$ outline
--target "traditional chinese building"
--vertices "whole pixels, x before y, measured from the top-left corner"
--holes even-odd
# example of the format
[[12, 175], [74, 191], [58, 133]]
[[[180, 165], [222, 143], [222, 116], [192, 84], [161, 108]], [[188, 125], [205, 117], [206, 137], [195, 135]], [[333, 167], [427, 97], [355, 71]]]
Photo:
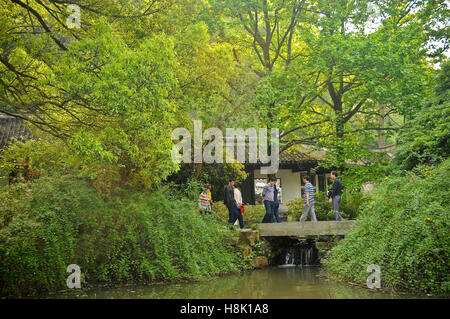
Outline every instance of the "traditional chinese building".
[[[31, 138], [31, 132], [26, 128], [22, 119], [8, 115], [0, 114], [0, 151], [16, 140], [23, 141]], [[20, 179], [28, 180], [32, 176], [39, 176], [39, 172], [29, 170], [29, 157], [22, 159], [17, 159], [13, 160], [14, 165], [14, 169], [9, 173], [9, 181], [10, 183]]]
[[[322, 191], [325, 192], [328, 188], [329, 180], [331, 169], [325, 169], [318, 167], [324, 152], [310, 152], [305, 149], [303, 150], [293, 149], [279, 154], [279, 170], [274, 175], [277, 179], [277, 186], [280, 190], [279, 199], [281, 204], [285, 204], [289, 200], [302, 197], [304, 192], [304, 184], [302, 179], [306, 175], [310, 175], [312, 183], [316, 189], [316, 192]], [[260, 168], [268, 165], [260, 163], [251, 163], [245, 162], [245, 169], [249, 176], [242, 184], [242, 194], [244, 203], [251, 204], [256, 204], [261, 203], [261, 194], [263, 186], [268, 182], [269, 175], [260, 173]]]
[[7, 115], [0, 114], [0, 150], [4, 148], [9, 144], [15, 139], [19, 140], [23, 140], [30, 139], [31, 135], [30, 131], [26, 128], [22, 119]]

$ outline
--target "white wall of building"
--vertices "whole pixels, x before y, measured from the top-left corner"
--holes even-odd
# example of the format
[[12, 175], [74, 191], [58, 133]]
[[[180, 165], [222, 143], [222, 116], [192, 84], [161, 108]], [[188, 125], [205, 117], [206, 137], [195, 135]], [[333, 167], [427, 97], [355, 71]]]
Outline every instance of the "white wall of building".
[[[282, 203], [285, 204], [289, 200], [301, 197], [300, 172], [294, 172], [290, 169], [279, 169], [275, 176], [281, 180], [281, 184], [282, 192], [281, 190], [282, 198]], [[254, 169], [254, 178], [263, 178], [267, 180], [268, 176], [264, 174], [260, 174], [260, 169]]]

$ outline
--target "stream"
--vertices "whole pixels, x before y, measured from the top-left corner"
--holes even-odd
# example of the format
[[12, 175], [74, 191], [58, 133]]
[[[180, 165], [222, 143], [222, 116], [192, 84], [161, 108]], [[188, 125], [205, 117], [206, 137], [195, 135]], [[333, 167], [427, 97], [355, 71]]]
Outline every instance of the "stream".
[[277, 267], [271, 267], [218, 277], [207, 281], [172, 284], [138, 285], [123, 285], [112, 288], [102, 288], [76, 289], [47, 295], [43, 298], [132, 298], [173, 299], [182, 298], [193, 299], [227, 299], [292, 298], [318, 299], [355, 298], [369, 299], [386, 298], [427, 298], [427, 295], [395, 293], [394, 294], [371, 290], [319, 277], [320, 266], [293, 266], [285, 265]]

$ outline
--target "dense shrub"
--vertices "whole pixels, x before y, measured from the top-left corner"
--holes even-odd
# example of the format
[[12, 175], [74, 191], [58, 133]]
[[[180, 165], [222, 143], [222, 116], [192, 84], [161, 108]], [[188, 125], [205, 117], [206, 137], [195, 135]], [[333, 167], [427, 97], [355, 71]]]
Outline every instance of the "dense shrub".
[[19, 183], [2, 189], [0, 193], [0, 284], [1, 294], [35, 293], [39, 290], [48, 290], [54, 287], [59, 287], [64, 283], [66, 275], [65, 271], [67, 266], [72, 262], [71, 258], [76, 250], [76, 242], [75, 238], [81, 219], [76, 217], [84, 210], [101, 203], [97, 202], [82, 188], [70, 187], [69, 183], [64, 184], [69, 188], [64, 192], [57, 191], [60, 185], [47, 183], [41, 180], [38, 185]]
[[224, 204], [223, 201], [215, 201], [214, 203], [213, 201], [212, 210], [214, 215], [217, 216], [218, 219], [224, 222], [227, 222], [229, 217], [229, 213], [227, 208]]
[[66, 267], [72, 263], [80, 265], [83, 283], [149, 282], [197, 279], [242, 269], [244, 263], [226, 242], [225, 237], [230, 235], [214, 217], [200, 216], [195, 211], [196, 201], [169, 197], [164, 189], [152, 194], [118, 194], [109, 197], [108, 201], [103, 200], [89, 184], [79, 180], [43, 178], [34, 182], [17, 184], [2, 188], [0, 192], [0, 287], [1, 295], [19, 295], [34, 294], [66, 287]]
[[326, 266], [331, 276], [346, 280], [365, 284], [368, 275], [367, 266], [371, 264], [377, 264], [381, 269], [381, 283], [383, 288], [400, 289], [429, 292], [448, 292], [450, 270], [448, 262], [450, 245], [449, 234], [450, 200], [448, 193], [450, 186], [450, 160], [434, 168], [424, 167], [406, 176], [389, 177], [370, 194], [372, 200], [365, 205], [358, 217], [358, 227], [348, 234], [329, 254]]
[[[261, 222], [265, 214], [265, 209], [263, 205], [245, 205], [245, 211], [243, 215], [244, 225], [246, 227], [251, 227], [251, 225]], [[229, 213], [227, 208], [222, 201], [214, 202], [213, 207], [213, 212], [222, 222], [227, 222], [229, 217]]]
[[[367, 198], [363, 196], [362, 192], [356, 191], [358, 192], [344, 192], [341, 199], [340, 207], [340, 211], [341, 215], [345, 218], [352, 219], [356, 218], [362, 206], [367, 200]], [[330, 206], [332, 205], [328, 203]]]
[[398, 143], [393, 163], [394, 169], [401, 169], [410, 170], [419, 165], [426, 164], [440, 163], [449, 157], [450, 153], [450, 131], [449, 127], [450, 117], [450, 62], [442, 63], [442, 67], [438, 75], [435, 80], [434, 92], [422, 103], [418, 103], [416, 111], [408, 117], [405, 127], [401, 130], [397, 139]]
[[207, 184], [211, 184], [211, 191], [213, 200], [216, 201], [223, 200], [225, 185], [228, 185], [230, 178], [234, 178], [239, 183], [245, 180], [248, 176], [242, 163], [236, 162], [232, 163], [214, 163], [210, 164], [204, 163], [184, 163], [180, 166], [180, 170], [168, 177], [168, 181], [177, 187], [181, 188], [193, 181], [197, 181], [202, 185]]
[[[362, 193], [358, 192], [352, 193], [348, 192], [344, 192], [341, 199], [340, 208], [340, 213], [344, 219], [354, 219], [357, 215], [360, 207], [364, 200]], [[319, 192], [314, 195], [315, 205], [315, 211], [318, 221], [330, 220], [334, 220], [334, 215], [332, 207], [327, 198], [325, 192]], [[287, 201], [288, 211], [288, 219], [291, 221], [298, 221], [301, 217], [304, 206], [304, 198], [299, 198]], [[311, 220], [309, 216], [307, 220]]]
[[266, 213], [264, 205], [245, 205], [245, 211], [243, 215], [244, 223], [248, 226], [249, 226], [256, 223], [260, 223], [264, 217], [265, 213]]

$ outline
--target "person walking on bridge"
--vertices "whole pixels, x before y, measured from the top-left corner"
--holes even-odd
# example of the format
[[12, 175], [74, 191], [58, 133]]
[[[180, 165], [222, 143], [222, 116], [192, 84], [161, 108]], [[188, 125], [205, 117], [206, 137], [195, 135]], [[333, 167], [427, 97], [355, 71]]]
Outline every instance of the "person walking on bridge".
[[234, 185], [234, 196], [236, 204], [236, 209], [235, 207], [233, 218], [234, 218], [233, 222], [234, 226], [239, 220], [239, 223], [240, 229], [244, 229], [244, 223], [242, 214], [241, 210], [241, 206], [243, 203], [242, 196], [240, 191], [238, 188], [239, 186], [236, 182]]
[[316, 222], [317, 222], [317, 219], [315, 214], [314, 199], [314, 187], [311, 182], [310, 183], [311, 179], [309, 176], [303, 176], [303, 181], [305, 185], [305, 203], [303, 211], [300, 219], [300, 223], [306, 221], [309, 212], [311, 215], [311, 221]]
[[236, 219], [234, 215], [237, 209], [237, 205], [235, 200], [234, 191], [234, 179], [229, 179], [229, 184], [224, 187], [224, 203], [227, 208], [229, 212], [229, 218], [228, 223], [232, 225], [233, 225]]
[[339, 208], [341, 199], [342, 191], [343, 187], [341, 182], [339, 178], [338, 180], [338, 175], [337, 171], [332, 171], [331, 174], [331, 179], [333, 179], [333, 186], [331, 191], [330, 194], [329, 202], [332, 203], [334, 214], [336, 221], [343, 221], [343, 219], [339, 212]]
[[273, 223], [273, 219], [275, 206], [274, 199], [274, 194], [275, 192], [274, 185], [276, 182], [276, 178], [272, 176], [269, 180], [269, 183], [265, 185], [262, 192], [263, 200], [264, 205], [266, 210], [266, 213], [262, 221], [262, 223]]
[[277, 223], [280, 223], [281, 221], [278, 213], [279, 211], [279, 206], [280, 206], [278, 198], [278, 194], [279, 192], [276, 186], [276, 184], [274, 184], [274, 217]]

